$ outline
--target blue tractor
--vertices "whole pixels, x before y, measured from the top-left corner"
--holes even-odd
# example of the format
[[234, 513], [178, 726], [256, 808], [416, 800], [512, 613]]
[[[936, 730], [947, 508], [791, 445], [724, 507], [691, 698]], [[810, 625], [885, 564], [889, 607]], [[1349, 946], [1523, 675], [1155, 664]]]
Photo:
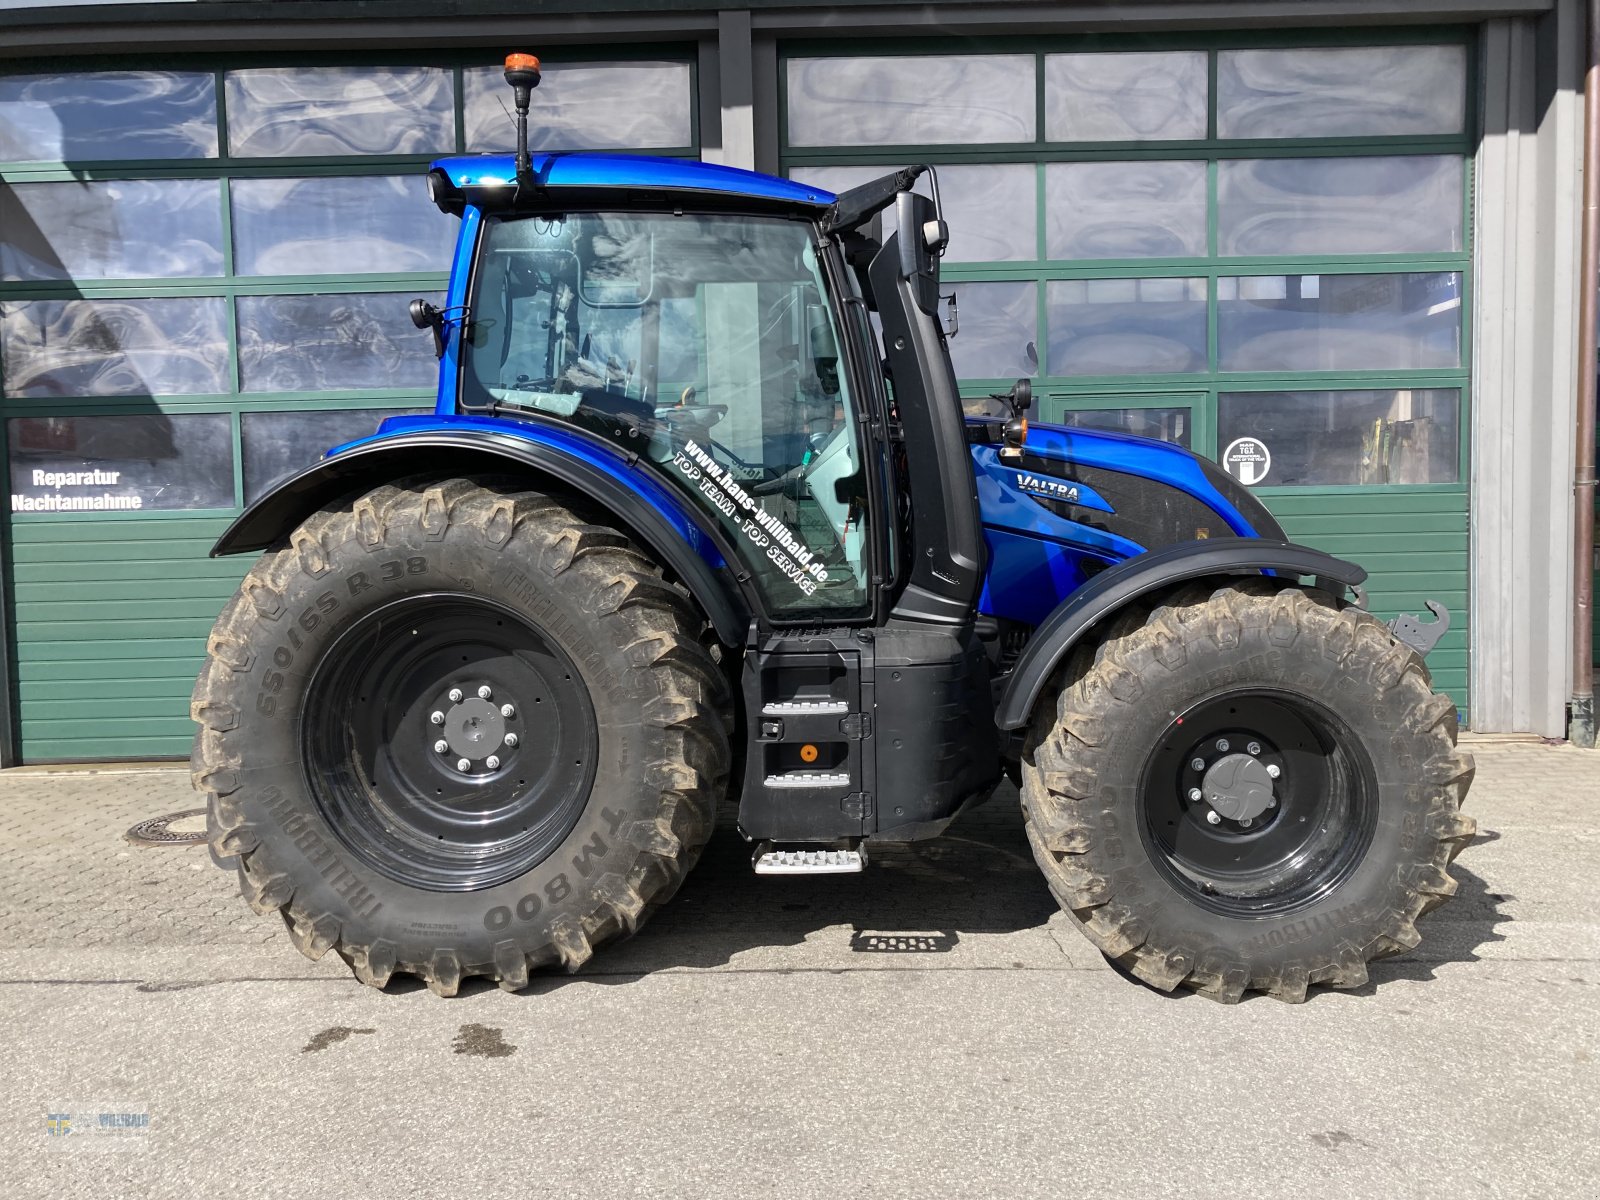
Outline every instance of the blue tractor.
[[519, 54], [506, 63], [517, 106], [518, 153], [441, 159], [428, 174], [433, 203], [462, 222], [445, 306], [414, 301], [412, 319], [433, 332], [440, 365], [436, 412], [392, 419], [283, 483], [237, 519], [213, 553], [262, 552], [217, 621], [193, 698], [195, 784], [209, 795], [210, 843], [258, 912], [279, 914], [306, 955], [335, 951], [375, 987], [403, 971], [447, 995], [473, 975], [516, 989], [547, 964], [577, 970], [601, 943], [632, 932], [673, 893], [709, 839], [719, 804], [734, 805], [758, 874], [859, 872], [875, 844], [930, 838], [1012, 776], [1039, 868], [1064, 909], [1109, 959], [1148, 984], [1235, 1001], [1252, 989], [1295, 1002], [1313, 985], [1361, 986], [1370, 960], [1416, 945], [1415, 920], [1456, 891], [1447, 866], [1475, 831], [1459, 810], [1473, 772], [1449, 697], [1434, 692], [1422, 659], [1443, 622], [1386, 625], [1364, 610], [1361, 568], [1289, 541], [1263, 505], [1215, 465], [1175, 445], [1030, 422], [1027, 380], [994, 401], [999, 417], [966, 417], [951, 365], [938, 268], [948, 229], [910, 168], [838, 195], [792, 181], [692, 161], [527, 152], [527, 112], [539, 61]]

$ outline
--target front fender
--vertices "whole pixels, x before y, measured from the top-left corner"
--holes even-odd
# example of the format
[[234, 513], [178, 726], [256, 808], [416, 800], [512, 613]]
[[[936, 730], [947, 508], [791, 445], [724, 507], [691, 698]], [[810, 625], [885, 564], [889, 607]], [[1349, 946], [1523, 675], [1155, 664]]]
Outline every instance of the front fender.
[[1291, 578], [1312, 577], [1356, 589], [1368, 576], [1363, 568], [1311, 548], [1283, 541], [1249, 538], [1181, 542], [1133, 557], [1103, 571], [1061, 604], [1039, 625], [1020, 655], [997, 705], [996, 722], [1000, 729], [1015, 730], [1026, 724], [1042, 691], [1073, 648], [1097, 624], [1140, 597], [1179, 582], [1205, 577], [1271, 572]]
[[599, 504], [678, 576], [701, 606], [724, 645], [743, 644], [751, 608], [728, 572], [729, 555], [717, 535], [705, 526], [662, 485], [637, 468], [638, 459], [580, 434], [483, 417], [393, 417], [373, 436], [336, 448], [320, 461], [284, 481], [249, 506], [218, 539], [210, 556], [262, 550], [282, 541], [307, 517], [329, 504], [401, 478], [426, 474], [442, 478], [490, 472], [528, 475], [533, 486], [554, 483]]

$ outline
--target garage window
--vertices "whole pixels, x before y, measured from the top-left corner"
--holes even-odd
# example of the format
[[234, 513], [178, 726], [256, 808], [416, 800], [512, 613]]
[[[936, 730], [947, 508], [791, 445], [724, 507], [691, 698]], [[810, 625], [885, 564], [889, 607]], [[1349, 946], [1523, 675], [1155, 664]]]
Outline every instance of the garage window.
[[104, 514], [108, 512], [182, 511], [228, 507], [235, 491], [229, 417], [223, 414], [125, 414], [16, 418], [7, 422], [13, 510], [30, 513]]
[[1270, 469], [1234, 471], [1249, 487], [1455, 487], [1463, 477], [1470, 320], [1468, 40], [1451, 35], [1384, 38], [1328, 37], [1323, 45], [1278, 33], [1243, 44], [1222, 34], [1160, 48], [1147, 39], [1005, 48], [952, 60], [889, 52], [795, 52], [784, 65], [784, 166], [789, 175], [836, 191], [910, 162], [934, 163], [952, 234], [943, 277], [961, 301], [961, 329], [950, 348], [973, 411], [1017, 375], [1031, 375], [1045, 418], [1153, 433], [1214, 455], [1241, 436], [1291, 438]]
[[[141, 421], [172, 419], [172, 438], [223, 430], [228, 486], [196, 490], [180, 508], [192, 512], [199, 501], [227, 513], [281, 467], [261, 445], [269, 435], [311, 460], [313, 433], [348, 429], [352, 412], [414, 411], [431, 407], [437, 379], [431, 337], [410, 324], [406, 304], [417, 295], [441, 304], [458, 223], [427, 201], [424, 166], [438, 154], [511, 148], [501, 67], [478, 61], [258, 65], [192, 69], [59, 70], [0, 76], [0, 391], [6, 417], [27, 420], [77, 410], [88, 420], [111, 421], [120, 405]], [[546, 69], [538, 98], [538, 144], [551, 149], [620, 148], [668, 155], [697, 152], [692, 55], [641, 52], [621, 59], [564, 62]], [[61, 518], [80, 509], [35, 507], [17, 513]], [[84, 438], [85, 456], [107, 450], [113, 438]]]

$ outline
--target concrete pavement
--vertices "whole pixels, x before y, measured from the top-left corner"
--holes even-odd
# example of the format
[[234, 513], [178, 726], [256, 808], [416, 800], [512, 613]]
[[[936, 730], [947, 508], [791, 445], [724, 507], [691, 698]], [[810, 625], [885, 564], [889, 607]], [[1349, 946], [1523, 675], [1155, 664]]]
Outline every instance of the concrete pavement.
[[[1298, 1008], [1257, 997], [1235, 1008], [1153, 993], [1114, 974], [1053, 904], [1029, 856], [1009, 788], [940, 841], [878, 854], [866, 876], [811, 880], [755, 878], [743, 843], [725, 827], [678, 897], [634, 941], [607, 949], [578, 977], [546, 977], [521, 996], [476, 984], [443, 1001], [408, 979], [383, 995], [357, 985], [334, 956], [312, 965], [295, 953], [278, 921], [253, 915], [199, 847], [135, 849], [120, 837], [135, 821], [197, 804], [179, 771], [0, 775], [0, 994], [10, 1082], [0, 1103], [0, 1196], [422, 1195], [747, 1196], [1593, 1196], [1600, 1178], [1600, 754], [1540, 745], [1474, 742], [1480, 774], [1468, 802], [1482, 834], [1455, 865], [1461, 894], [1422, 923], [1418, 950], [1377, 965], [1360, 993], [1320, 993]], [[148, 1114], [148, 1128], [118, 1140], [51, 1137], [49, 1114], [105, 1110]]]

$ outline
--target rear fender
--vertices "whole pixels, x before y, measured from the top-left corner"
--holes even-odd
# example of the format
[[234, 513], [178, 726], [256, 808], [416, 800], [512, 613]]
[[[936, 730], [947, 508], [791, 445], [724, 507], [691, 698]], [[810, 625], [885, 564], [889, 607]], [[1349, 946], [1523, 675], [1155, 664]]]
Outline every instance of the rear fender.
[[401, 478], [430, 475], [440, 478], [487, 473], [510, 473], [527, 477], [530, 486], [554, 486], [602, 505], [616, 523], [645, 545], [690, 590], [725, 645], [742, 645], [752, 610], [732, 577], [724, 547], [665, 487], [638, 469], [636, 457], [576, 434], [484, 418], [411, 417], [390, 419], [374, 436], [336, 448], [316, 464], [287, 479], [249, 506], [221, 536], [211, 552], [212, 557], [265, 549], [283, 541], [307, 517], [328, 505]]
[[1027, 723], [1044, 688], [1079, 641], [1101, 623], [1131, 603], [1174, 584], [1212, 576], [1223, 577], [1269, 572], [1288, 579], [1311, 577], [1332, 590], [1356, 589], [1368, 576], [1361, 567], [1305, 546], [1277, 540], [1241, 538], [1178, 543], [1139, 555], [1106, 569], [1057, 607], [1035, 631], [1019, 657], [997, 705], [996, 723], [1003, 730], [1017, 730]]

